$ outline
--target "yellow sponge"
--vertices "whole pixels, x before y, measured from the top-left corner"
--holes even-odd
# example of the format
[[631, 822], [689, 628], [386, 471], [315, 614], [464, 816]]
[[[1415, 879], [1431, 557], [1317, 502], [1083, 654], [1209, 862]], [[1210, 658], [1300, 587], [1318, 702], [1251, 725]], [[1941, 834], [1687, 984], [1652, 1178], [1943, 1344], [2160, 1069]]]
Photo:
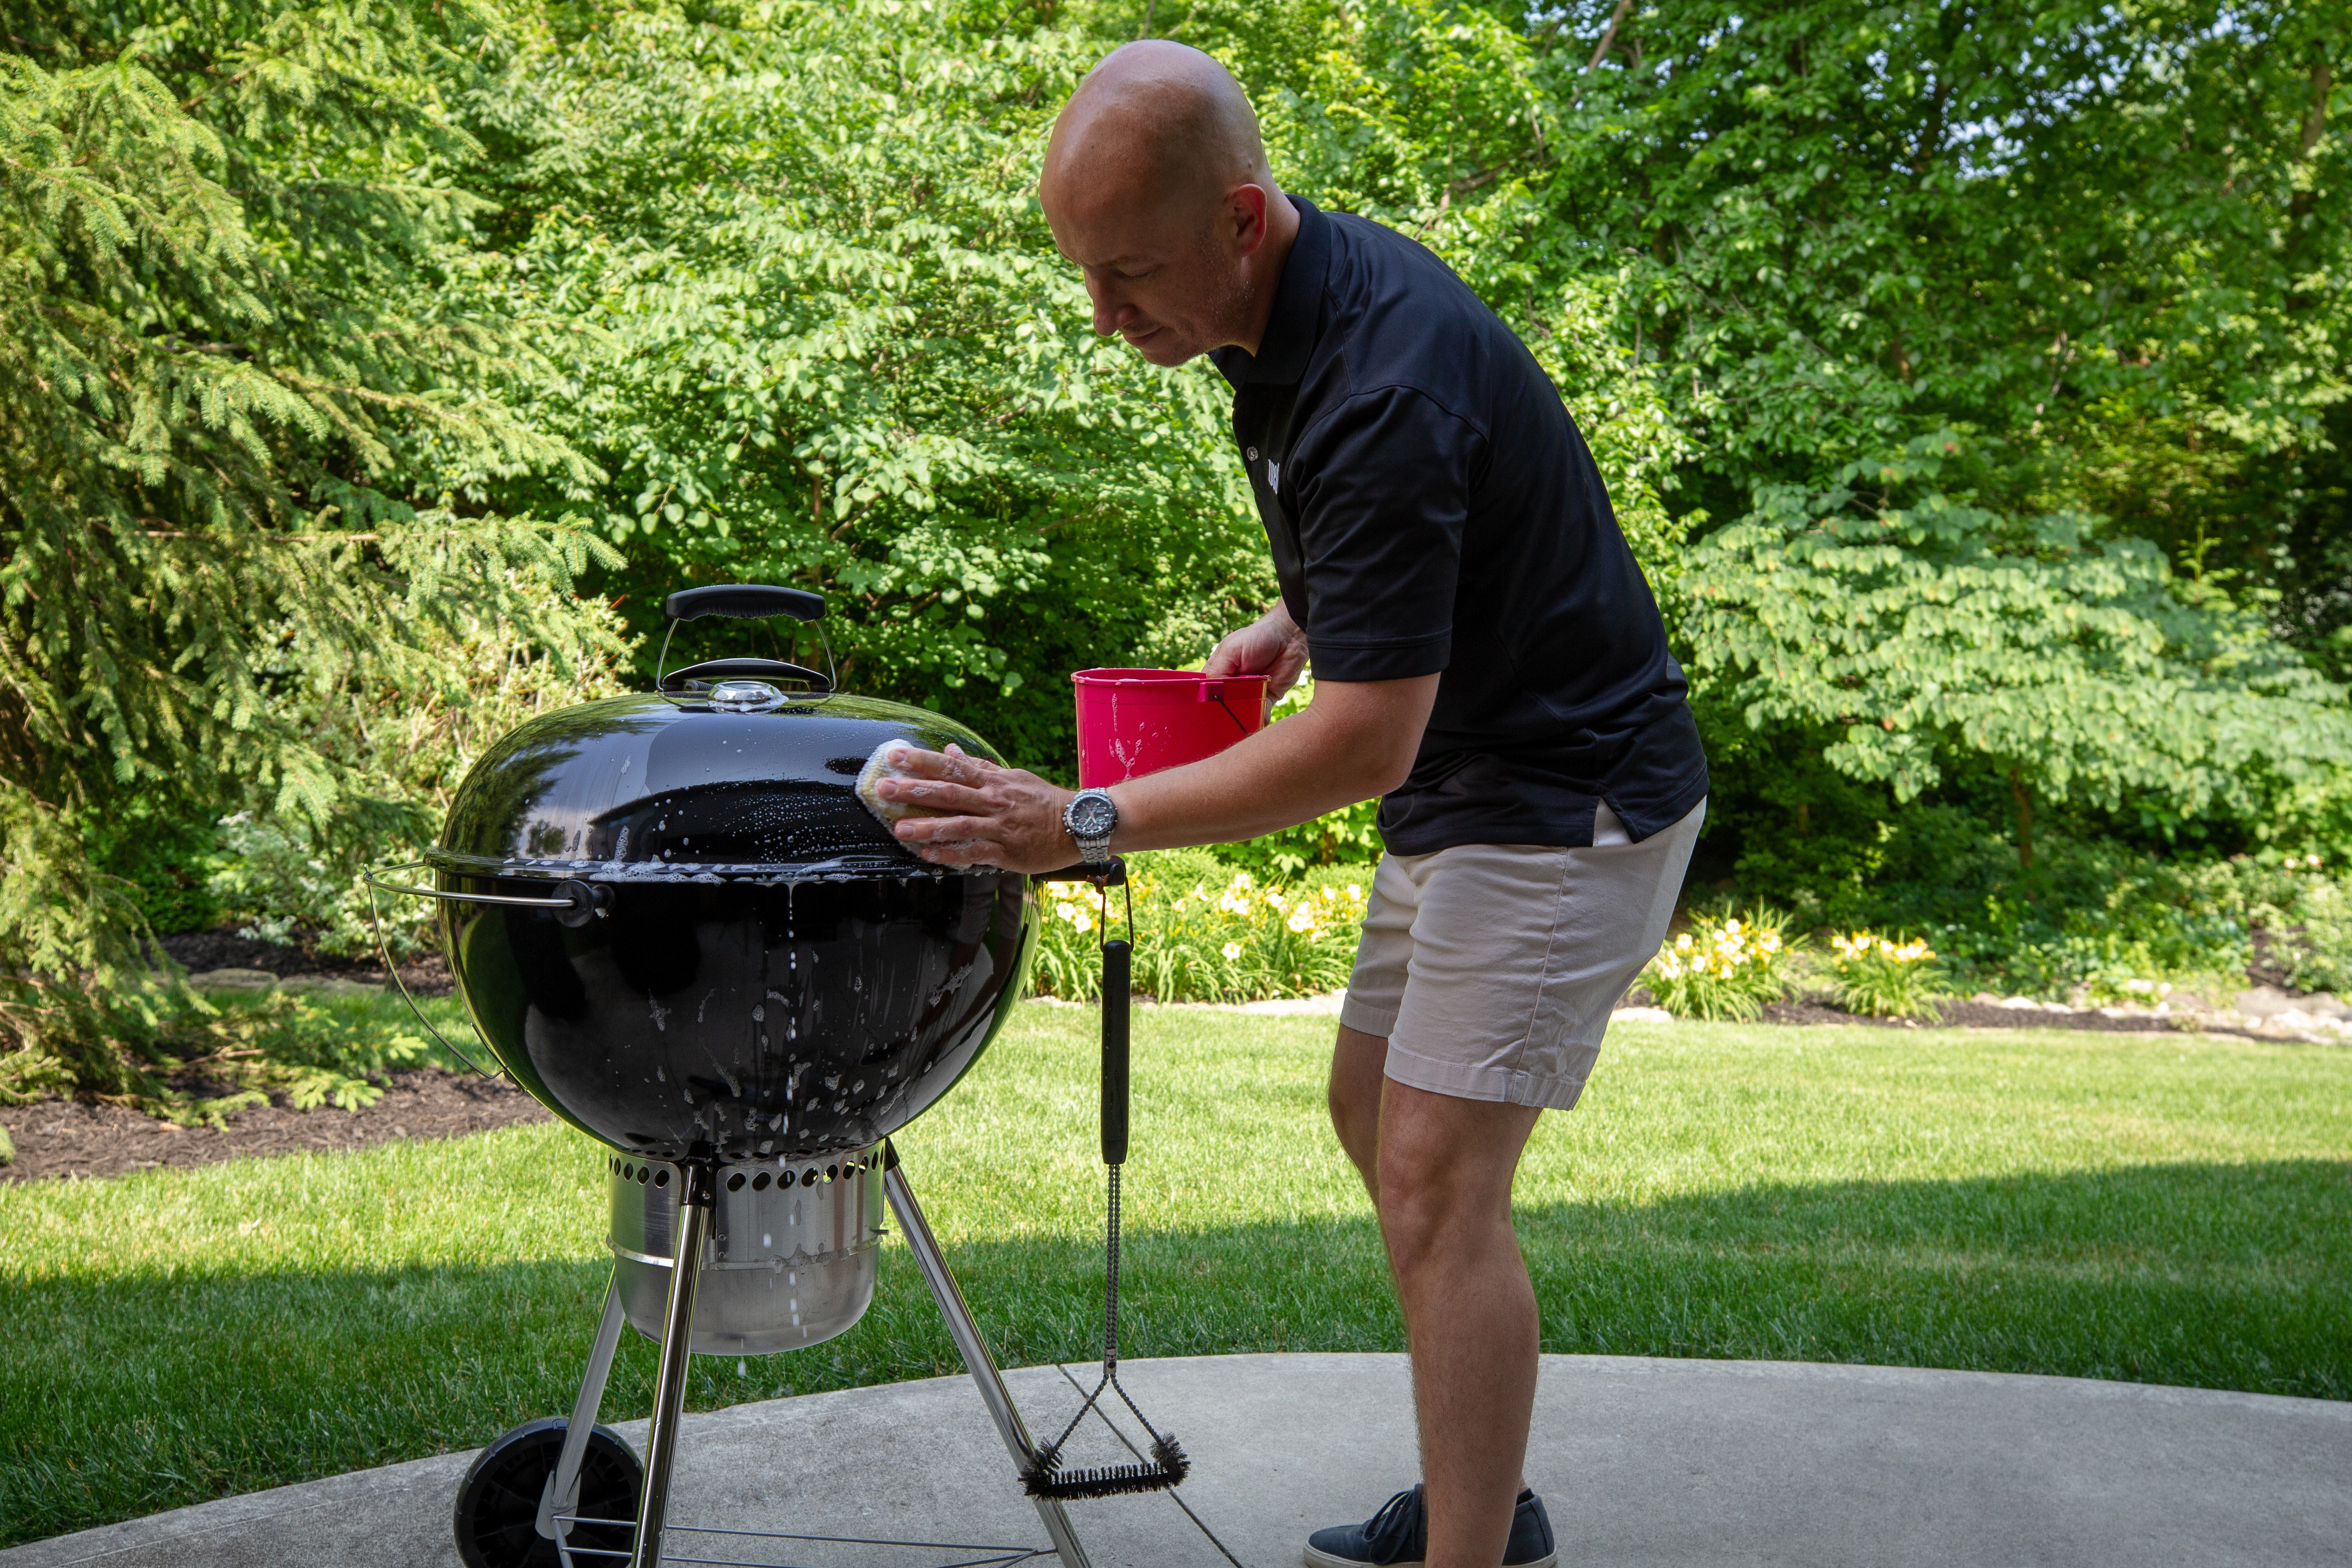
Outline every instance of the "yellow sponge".
[[913, 749], [904, 741], [891, 740], [877, 747], [860, 772], [856, 788], [857, 795], [886, 827], [907, 816], [936, 816], [954, 814], [904, 800], [887, 800], [879, 796], [877, 785], [884, 778], [910, 778], [917, 777], [901, 764]]

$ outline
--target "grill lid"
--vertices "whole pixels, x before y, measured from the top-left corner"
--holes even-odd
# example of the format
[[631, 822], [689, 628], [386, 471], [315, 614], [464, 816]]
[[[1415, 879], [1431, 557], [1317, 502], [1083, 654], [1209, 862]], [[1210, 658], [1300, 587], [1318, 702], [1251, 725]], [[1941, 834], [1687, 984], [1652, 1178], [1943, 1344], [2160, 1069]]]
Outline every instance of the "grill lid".
[[430, 863], [446, 873], [566, 878], [900, 877], [939, 870], [900, 845], [855, 795], [856, 777], [877, 747], [897, 739], [936, 752], [952, 742], [972, 755], [1002, 760], [971, 731], [934, 713], [898, 703], [833, 693], [809, 697], [782, 693], [765, 683], [729, 679], [702, 692], [634, 694], [592, 702], [541, 716], [511, 731], [479, 760], [460, 787]]

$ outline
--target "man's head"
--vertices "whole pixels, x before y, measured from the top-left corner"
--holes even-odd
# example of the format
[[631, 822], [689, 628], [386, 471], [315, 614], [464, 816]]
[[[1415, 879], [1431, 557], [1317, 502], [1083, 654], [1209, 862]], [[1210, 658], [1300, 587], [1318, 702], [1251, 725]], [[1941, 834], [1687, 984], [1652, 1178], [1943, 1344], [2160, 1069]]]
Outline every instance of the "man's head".
[[1084, 80], [1059, 115], [1046, 152], [1039, 197], [1060, 249], [1081, 267], [1094, 304], [1096, 331], [1119, 333], [1150, 362], [1172, 366], [1224, 343], [1241, 342], [1255, 351], [1270, 305], [1273, 269], [1297, 220], [1272, 179], [1255, 114], [1233, 76], [1206, 54], [1170, 41], [1129, 44], [1108, 56]]

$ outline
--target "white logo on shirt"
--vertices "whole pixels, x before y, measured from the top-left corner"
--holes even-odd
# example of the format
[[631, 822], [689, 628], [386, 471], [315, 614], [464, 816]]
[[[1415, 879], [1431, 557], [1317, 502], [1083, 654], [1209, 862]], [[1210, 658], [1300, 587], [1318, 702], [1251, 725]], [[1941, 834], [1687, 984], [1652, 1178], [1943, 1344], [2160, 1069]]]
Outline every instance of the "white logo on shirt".
[[1270, 490], [1278, 490], [1281, 466], [1279, 462], [1269, 459], [1266, 465], [1267, 484]]

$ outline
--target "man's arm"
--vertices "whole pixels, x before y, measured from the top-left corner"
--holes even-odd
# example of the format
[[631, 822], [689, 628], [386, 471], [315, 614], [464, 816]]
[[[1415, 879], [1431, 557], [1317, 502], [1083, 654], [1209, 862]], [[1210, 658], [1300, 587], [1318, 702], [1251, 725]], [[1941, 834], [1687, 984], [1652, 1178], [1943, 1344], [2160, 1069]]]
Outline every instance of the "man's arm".
[[[1309, 708], [1200, 762], [1111, 786], [1121, 821], [1111, 847], [1120, 852], [1243, 840], [1287, 827], [1401, 786], [1410, 772], [1442, 678], [1431, 675], [1370, 682], [1318, 681]], [[1077, 860], [1076, 846], [1060, 820], [1071, 793], [1023, 770], [1008, 769], [960, 752], [935, 753], [909, 748], [903, 765], [918, 778], [883, 781], [877, 789], [884, 797], [958, 814], [947, 816], [902, 818], [893, 828], [899, 839], [929, 861], [947, 865], [986, 863], [1028, 873], [1063, 868]]]

